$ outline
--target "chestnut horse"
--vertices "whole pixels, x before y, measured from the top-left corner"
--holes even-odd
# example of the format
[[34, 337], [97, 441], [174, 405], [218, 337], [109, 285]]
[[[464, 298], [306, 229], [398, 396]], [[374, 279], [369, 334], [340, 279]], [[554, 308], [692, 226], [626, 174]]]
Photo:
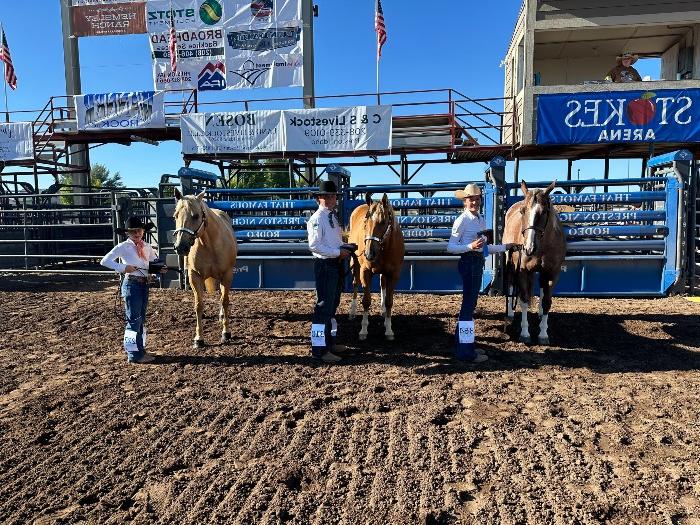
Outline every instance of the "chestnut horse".
[[374, 274], [380, 274], [382, 312], [385, 317], [385, 336], [389, 341], [394, 339], [391, 322], [394, 289], [399, 278], [404, 258], [404, 239], [393, 209], [385, 193], [380, 201], [372, 202], [371, 193], [366, 193], [366, 203], [353, 210], [350, 220], [349, 242], [357, 244], [359, 256], [353, 260], [353, 296], [350, 313], [350, 320], [356, 316], [357, 290], [361, 282], [363, 289], [363, 315], [359, 337], [361, 341], [367, 338], [369, 309], [371, 304], [371, 282]]
[[193, 346], [198, 349], [204, 346], [202, 334], [203, 295], [206, 287], [207, 291], [212, 292], [219, 286], [221, 294], [220, 299], [220, 319], [222, 323], [221, 343], [227, 343], [231, 337], [228, 320], [229, 302], [229, 291], [232, 281], [237, 253], [237, 243], [230, 218], [221, 210], [211, 210], [203, 200], [205, 191], [196, 196], [183, 196], [175, 189], [176, 206], [174, 216], [176, 223], [174, 234], [174, 247], [178, 254], [184, 255], [190, 284], [193, 291], [196, 314], [196, 331]]
[[[521, 251], [511, 251], [507, 254], [506, 273], [510, 283], [517, 286], [518, 296], [521, 309], [521, 326], [520, 341], [530, 343], [530, 338], [527, 314], [533, 287], [534, 274], [538, 271], [541, 290], [539, 313], [540, 319], [538, 340], [540, 344], [549, 344], [548, 331], [548, 316], [551, 306], [553, 289], [557, 282], [566, 253], [566, 238], [556, 210], [553, 206], [549, 195], [556, 185], [554, 180], [545, 190], [537, 189], [529, 192], [526, 184], [523, 180], [521, 187], [525, 199], [511, 206], [506, 214], [503, 243], [515, 243], [523, 246]], [[507, 312], [508, 319], [512, 320], [514, 315], [513, 307], [508, 299]]]

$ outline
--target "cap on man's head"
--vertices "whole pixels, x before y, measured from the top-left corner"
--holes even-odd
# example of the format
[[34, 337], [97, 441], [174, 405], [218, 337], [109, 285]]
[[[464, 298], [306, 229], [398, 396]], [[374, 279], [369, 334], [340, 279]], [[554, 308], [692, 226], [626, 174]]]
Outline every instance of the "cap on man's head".
[[331, 181], [321, 181], [318, 191], [314, 192], [314, 196], [335, 195], [339, 195], [335, 182]]
[[629, 59], [631, 60], [631, 64], [633, 64], [637, 61], [638, 61], [639, 56], [628, 52], [626, 52], [616, 57], [616, 60], [618, 64], [622, 64], [620, 63], [625, 59]]
[[455, 197], [459, 199], [464, 199], [468, 197], [475, 196], [482, 196], [481, 188], [477, 184], [471, 183], [465, 186], [464, 190], [459, 190], [455, 191]]

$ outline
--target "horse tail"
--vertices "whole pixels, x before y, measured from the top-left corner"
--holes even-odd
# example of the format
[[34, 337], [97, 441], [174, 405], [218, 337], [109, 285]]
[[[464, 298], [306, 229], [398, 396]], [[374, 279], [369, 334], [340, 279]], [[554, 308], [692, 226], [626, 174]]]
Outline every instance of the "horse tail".
[[219, 281], [216, 279], [212, 277], [205, 279], [205, 282], [206, 290], [211, 293], [217, 291], [219, 285]]

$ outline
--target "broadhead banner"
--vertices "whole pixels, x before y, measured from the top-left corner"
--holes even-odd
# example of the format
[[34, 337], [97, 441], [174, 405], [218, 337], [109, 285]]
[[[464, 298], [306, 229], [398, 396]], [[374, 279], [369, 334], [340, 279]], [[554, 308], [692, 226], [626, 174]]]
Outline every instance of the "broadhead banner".
[[625, 91], [539, 95], [537, 101], [537, 144], [592, 144], [658, 142], [700, 142], [700, 89], [683, 90]]
[[18, 123], [4, 123], [0, 124], [0, 161], [4, 162], [17, 160], [32, 159], [34, 155], [33, 142], [33, 131], [31, 122], [20, 122]]
[[131, 129], [165, 127], [164, 102], [164, 92], [142, 91], [144, 92], [117, 92], [113, 93], [77, 95], [74, 97], [78, 128], [80, 130], [100, 130]]
[[296, 110], [274, 110], [227, 113], [208, 113], [181, 115], [182, 154], [243, 154], [261, 152], [277, 153], [292, 152], [328, 152], [383, 151], [391, 149], [391, 106], [359, 106], [347, 108], [331, 108]]
[[[301, 20], [301, 0], [262, 0], [241, 2], [236, 0], [148, 0], [146, 14], [154, 67], [154, 81], [156, 89], [185, 89], [212, 90], [300, 86], [303, 82], [302, 25]], [[171, 17], [177, 36], [177, 71], [173, 72], [170, 65], [169, 34]]]
[[72, 23], [72, 35], [78, 37], [112, 35], [120, 35], [146, 33], [145, 1], [115, 0], [73, 0], [71, 11]]

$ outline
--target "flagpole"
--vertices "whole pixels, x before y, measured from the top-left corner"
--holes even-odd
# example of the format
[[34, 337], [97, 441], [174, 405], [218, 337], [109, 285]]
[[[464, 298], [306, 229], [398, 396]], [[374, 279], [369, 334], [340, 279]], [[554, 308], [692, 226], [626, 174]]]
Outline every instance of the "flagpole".
[[[3, 56], [3, 62], [4, 90], [4, 94], [6, 118], [6, 122], [10, 123], [9, 112], [8, 102], [7, 83], [7, 79], [6, 75], [7, 71], [7, 65], [4, 55], [5, 50], [4, 46], [2, 50]], [[0, 22], [0, 34], [4, 35], [4, 28]]]
[[376, 86], [377, 100], [379, 106], [381, 104], [380, 100], [379, 89], [379, 55], [377, 52], [376, 61]]

